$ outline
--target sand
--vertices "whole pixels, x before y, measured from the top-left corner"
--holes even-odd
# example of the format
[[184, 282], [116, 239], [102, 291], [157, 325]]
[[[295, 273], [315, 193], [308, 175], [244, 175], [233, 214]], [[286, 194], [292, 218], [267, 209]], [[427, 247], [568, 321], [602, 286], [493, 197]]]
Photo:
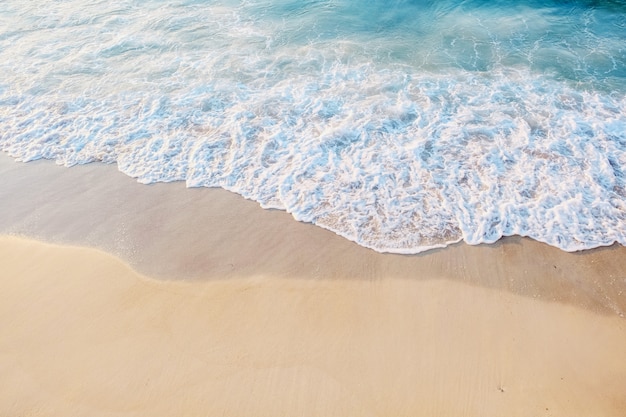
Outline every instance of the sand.
[[626, 404], [626, 249], [618, 246], [571, 254], [525, 238], [507, 238], [494, 245], [469, 246], [462, 244], [416, 256], [381, 255], [362, 248], [327, 231], [294, 221], [285, 212], [261, 210], [256, 204], [222, 190], [188, 190], [181, 184], [140, 185], [108, 166], [97, 164], [66, 169], [47, 162], [19, 164], [0, 154], [0, 376], [0, 416], [545, 416], [625, 416]]

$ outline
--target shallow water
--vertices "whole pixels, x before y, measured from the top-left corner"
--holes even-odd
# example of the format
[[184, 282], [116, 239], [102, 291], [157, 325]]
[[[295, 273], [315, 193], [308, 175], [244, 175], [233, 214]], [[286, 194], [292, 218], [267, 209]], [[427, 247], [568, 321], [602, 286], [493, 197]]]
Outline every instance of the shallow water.
[[519, 2], [491, 1], [267, 1], [30, 1], [6, 0], [0, 8], [0, 148], [21, 161], [48, 158], [68, 166], [98, 161], [117, 163], [120, 170], [144, 183], [184, 180], [188, 186], [222, 187], [257, 201], [264, 207], [288, 210], [297, 220], [313, 222], [374, 250], [413, 253], [461, 240], [471, 243], [492, 242], [507, 234], [529, 236], [570, 251], [626, 241], [626, 3], [589, 1]]

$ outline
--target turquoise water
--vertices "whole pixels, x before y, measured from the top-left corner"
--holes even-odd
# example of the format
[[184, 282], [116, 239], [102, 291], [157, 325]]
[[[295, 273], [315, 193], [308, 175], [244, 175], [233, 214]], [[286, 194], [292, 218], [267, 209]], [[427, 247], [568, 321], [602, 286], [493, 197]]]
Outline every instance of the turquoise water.
[[621, 1], [364, 1], [360, 0], [294, 1], [176, 1], [4, 0], [0, 10], [0, 148], [20, 161], [47, 158], [68, 166], [96, 161], [116, 163], [121, 171], [145, 183], [185, 180], [189, 187], [222, 187], [259, 202], [263, 207], [287, 210], [298, 220], [311, 222], [375, 250], [411, 254], [463, 240], [471, 244], [491, 242], [508, 235], [529, 236], [569, 251], [626, 242], [626, 5]]

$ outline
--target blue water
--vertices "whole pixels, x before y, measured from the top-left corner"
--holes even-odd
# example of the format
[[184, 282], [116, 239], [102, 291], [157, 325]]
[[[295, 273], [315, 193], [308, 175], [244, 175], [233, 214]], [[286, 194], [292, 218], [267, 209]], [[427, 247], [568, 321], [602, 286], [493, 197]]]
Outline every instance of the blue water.
[[570, 251], [626, 242], [626, 1], [511, 1], [249, 0], [245, 1], [73, 0], [3, 0], [0, 9], [0, 148], [20, 161], [47, 158], [68, 166], [98, 161], [117, 164], [120, 170], [141, 182], [184, 181], [190, 187], [222, 187], [259, 202], [263, 207], [287, 210], [298, 220], [311, 222], [378, 251], [413, 253], [463, 240], [471, 244], [491, 242], [508, 235], [526, 235]]

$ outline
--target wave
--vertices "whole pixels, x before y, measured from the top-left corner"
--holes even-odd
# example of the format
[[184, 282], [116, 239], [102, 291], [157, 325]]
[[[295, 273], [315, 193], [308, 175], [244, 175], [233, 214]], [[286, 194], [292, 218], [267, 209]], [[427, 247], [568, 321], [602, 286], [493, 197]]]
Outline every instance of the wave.
[[[387, 14], [386, 35], [376, 38], [372, 25], [382, 19], [356, 21], [369, 25], [363, 33], [328, 24], [313, 40], [314, 23], [327, 13], [344, 22], [347, 14], [336, 16], [333, 8], [353, 6], [359, 2], [304, 2], [270, 2], [284, 12], [291, 3], [290, 20], [280, 24], [278, 11], [253, 1], [236, 8], [225, 5], [208, 7], [202, 2], [174, 3], [179, 14], [154, 1], [150, 12], [123, 2], [106, 2], [107, 9], [91, 15], [71, 2], [59, 2], [44, 20], [23, 14], [11, 31], [0, 32], [0, 66], [6, 75], [0, 87], [0, 148], [22, 162], [46, 157], [68, 166], [98, 161], [117, 164], [120, 170], [143, 183], [185, 181], [188, 187], [222, 187], [259, 202], [263, 207], [286, 210], [298, 220], [314, 223], [367, 247], [381, 252], [416, 253], [462, 240], [470, 244], [489, 243], [508, 235], [528, 236], [569, 251], [626, 242], [626, 113], [624, 52], [615, 33], [599, 36], [592, 21], [584, 27], [595, 32], [576, 45], [562, 43], [546, 51], [550, 42], [543, 27], [555, 30], [553, 11], [529, 9], [519, 16], [479, 9], [469, 16], [438, 4], [439, 21], [425, 33], [406, 30], [406, 20]], [[422, 39], [424, 46], [409, 48], [410, 40]], [[5, 21], [12, 16], [6, 5], [0, 14]], [[304, 29], [294, 35], [297, 23]]]

